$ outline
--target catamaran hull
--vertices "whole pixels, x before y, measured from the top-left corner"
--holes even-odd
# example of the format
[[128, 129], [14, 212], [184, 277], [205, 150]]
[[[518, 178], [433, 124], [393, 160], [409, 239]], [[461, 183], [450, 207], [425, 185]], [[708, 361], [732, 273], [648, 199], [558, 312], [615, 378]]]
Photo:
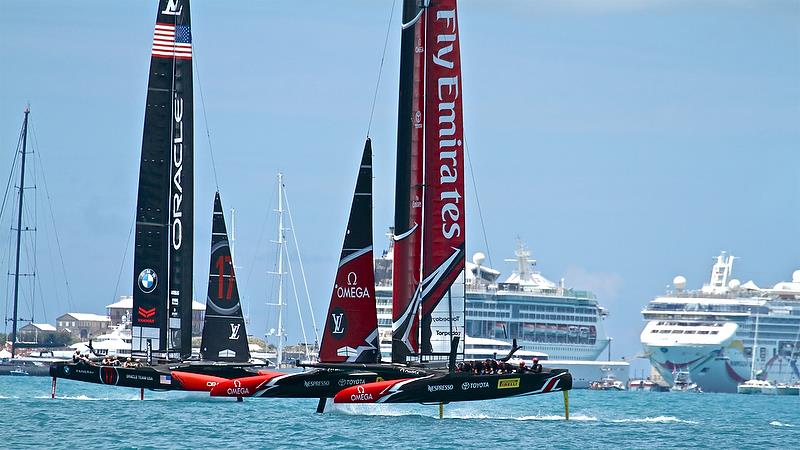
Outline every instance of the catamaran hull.
[[334, 398], [334, 403], [444, 403], [495, 399], [509, 397], [531, 395], [570, 390], [572, 386], [572, 378], [568, 371], [561, 369], [555, 369], [549, 372], [534, 373], [475, 375], [464, 373], [450, 373], [429, 375], [421, 378], [379, 382], [342, 389]]
[[50, 377], [99, 384], [155, 390], [209, 391], [216, 385], [234, 378], [254, 376], [264, 373], [241, 365], [231, 366], [212, 364], [205, 365], [199, 364], [189, 364], [149, 366], [131, 368], [67, 362], [68, 363], [55, 363], [50, 366]]
[[307, 372], [289, 373], [274, 372], [254, 377], [237, 378], [220, 383], [211, 390], [211, 396], [236, 397], [272, 397], [295, 398], [332, 398], [340, 391], [349, 387], [388, 380], [403, 379], [415, 374], [421, 374], [421, 372], [410, 370], [402, 371], [393, 367], [388, 367], [384, 369], [370, 370], [316, 369]]

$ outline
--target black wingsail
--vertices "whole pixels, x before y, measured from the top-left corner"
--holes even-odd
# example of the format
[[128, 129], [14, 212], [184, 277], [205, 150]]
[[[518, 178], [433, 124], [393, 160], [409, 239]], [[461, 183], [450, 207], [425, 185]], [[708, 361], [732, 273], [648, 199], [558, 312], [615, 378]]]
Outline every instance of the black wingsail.
[[193, 234], [193, 126], [192, 57], [189, 0], [160, 0], [153, 41], [144, 126], [137, 204], [133, 278], [132, 351], [134, 355], [145, 355], [151, 349], [153, 356], [172, 359], [185, 358], [191, 355]]
[[202, 359], [216, 361], [245, 362], [250, 359], [248, 343], [229, 242], [220, 196], [218, 191], [215, 196], [212, 229], [211, 253], [206, 311], [200, 351]]

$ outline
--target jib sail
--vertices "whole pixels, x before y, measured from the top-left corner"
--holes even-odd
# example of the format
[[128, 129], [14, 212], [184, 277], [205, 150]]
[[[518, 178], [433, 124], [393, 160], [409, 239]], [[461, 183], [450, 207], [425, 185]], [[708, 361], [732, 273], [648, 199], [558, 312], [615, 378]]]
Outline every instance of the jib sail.
[[200, 352], [202, 359], [216, 361], [247, 362], [250, 358], [249, 347], [232, 258], [224, 215], [219, 192], [215, 194], [212, 229], [211, 252], [207, 300]]
[[153, 40], [145, 116], [136, 213], [133, 288], [132, 335], [132, 353], [142, 355], [152, 350], [153, 355], [173, 359], [187, 357], [191, 354], [193, 234], [193, 130], [192, 53], [189, 0], [160, 0]]
[[405, 0], [403, 8], [403, 26], [401, 48], [396, 175], [395, 218], [395, 237], [393, 261], [393, 295], [392, 362], [405, 362], [408, 355], [418, 353], [419, 316], [420, 300], [418, 289], [421, 271], [421, 253], [423, 185], [423, 148], [424, 130], [425, 10], [419, 8], [417, 0]]
[[346, 232], [328, 312], [319, 355], [321, 362], [355, 362], [368, 363], [377, 362], [379, 358], [378, 330], [375, 293], [375, 279], [373, 263], [372, 192], [372, 153], [371, 142], [368, 137], [365, 143]]

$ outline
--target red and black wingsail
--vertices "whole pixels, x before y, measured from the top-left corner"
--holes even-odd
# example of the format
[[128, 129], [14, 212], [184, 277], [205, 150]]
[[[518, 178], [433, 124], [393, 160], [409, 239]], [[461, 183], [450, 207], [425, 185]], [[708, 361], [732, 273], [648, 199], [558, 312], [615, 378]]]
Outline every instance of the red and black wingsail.
[[156, 355], [175, 359], [191, 355], [193, 236], [193, 121], [192, 56], [189, 0], [160, 0], [153, 40], [142, 146], [137, 204], [133, 283], [132, 352], [140, 356], [150, 349]]
[[[456, 0], [432, 0], [427, 10], [426, 43], [425, 160], [425, 197], [422, 257], [423, 277], [420, 288], [422, 309], [420, 348], [422, 353], [445, 353], [450, 351], [451, 339], [458, 335], [463, 349], [465, 299], [464, 298], [463, 273], [465, 264], [465, 219], [464, 188], [465, 164], [464, 153], [460, 51], [456, 7]], [[455, 283], [460, 276], [461, 282]]]
[[224, 215], [219, 192], [215, 196], [214, 204], [208, 289], [205, 317], [200, 352], [202, 360], [244, 362], [250, 359], [249, 347], [232, 258]]
[[375, 280], [373, 263], [372, 212], [372, 155], [371, 142], [368, 137], [364, 148], [348, 223], [325, 325], [319, 356], [321, 362], [350, 362], [369, 363], [378, 361], [379, 353], [378, 330], [375, 297]]
[[393, 257], [393, 297], [392, 362], [405, 362], [408, 355], [418, 353], [419, 316], [420, 298], [418, 289], [420, 280], [421, 256], [423, 181], [424, 99], [425, 46], [425, 10], [419, 8], [417, 0], [405, 0], [403, 10], [403, 26], [401, 46], [396, 183], [395, 208], [395, 239]]

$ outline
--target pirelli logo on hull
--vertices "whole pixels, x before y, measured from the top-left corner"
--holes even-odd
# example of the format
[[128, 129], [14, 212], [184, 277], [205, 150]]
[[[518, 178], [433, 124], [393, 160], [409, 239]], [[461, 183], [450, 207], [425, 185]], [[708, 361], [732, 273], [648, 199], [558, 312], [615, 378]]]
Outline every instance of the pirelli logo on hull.
[[511, 378], [507, 379], [498, 379], [497, 389], [512, 389], [519, 388], [520, 384], [520, 378]]

